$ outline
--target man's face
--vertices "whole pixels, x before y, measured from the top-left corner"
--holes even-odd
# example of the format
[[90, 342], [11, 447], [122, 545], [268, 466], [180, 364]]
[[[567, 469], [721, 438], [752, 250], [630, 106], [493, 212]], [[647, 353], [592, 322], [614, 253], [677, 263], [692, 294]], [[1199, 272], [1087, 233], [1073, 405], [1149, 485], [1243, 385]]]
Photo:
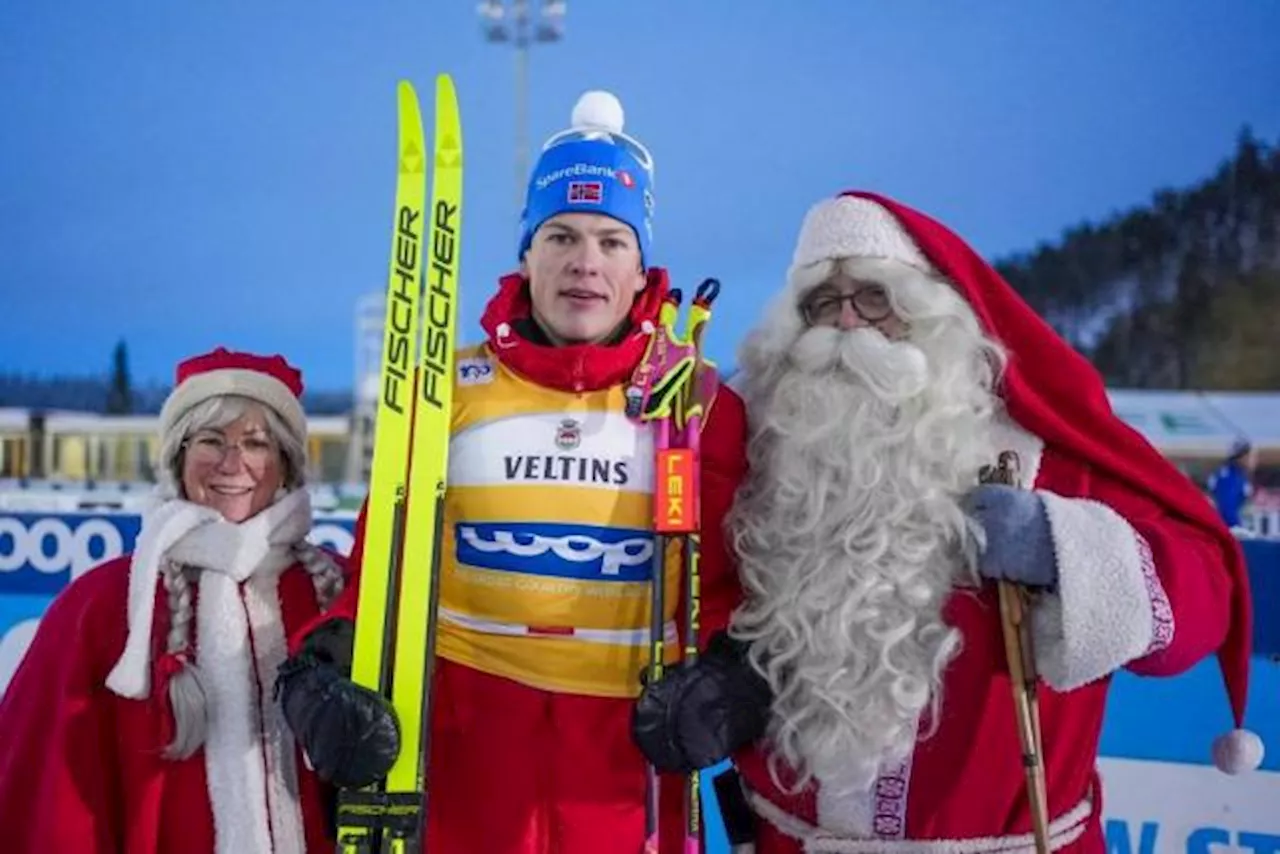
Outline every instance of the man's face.
[[801, 304], [801, 313], [809, 327], [828, 327], [849, 331], [868, 327], [877, 329], [889, 340], [900, 340], [906, 337], [907, 325], [894, 311], [886, 288], [879, 283], [855, 279], [840, 270], [836, 272], [806, 295]]
[[538, 228], [522, 261], [521, 268], [529, 283], [534, 316], [555, 345], [597, 343], [610, 337], [628, 315], [637, 294], [646, 284], [636, 235], [627, 224], [600, 214], [564, 213], [552, 217]]

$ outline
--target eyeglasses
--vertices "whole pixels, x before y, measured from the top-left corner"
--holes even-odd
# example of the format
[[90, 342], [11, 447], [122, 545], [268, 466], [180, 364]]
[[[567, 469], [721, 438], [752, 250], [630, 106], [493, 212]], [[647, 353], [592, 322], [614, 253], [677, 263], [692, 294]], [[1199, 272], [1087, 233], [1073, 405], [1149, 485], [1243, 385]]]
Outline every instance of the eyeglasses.
[[220, 433], [212, 431], [200, 431], [185, 440], [183, 445], [192, 462], [204, 465], [219, 465], [233, 449], [238, 450], [241, 460], [247, 465], [257, 467], [265, 466], [277, 452], [277, 444], [265, 435], [253, 434], [246, 435], [236, 442], [232, 442]]
[[802, 315], [809, 326], [826, 326], [835, 325], [840, 319], [844, 304], [848, 303], [859, 317], [868, 323], [875, 324], [888, 318], [894, 311], [885, 288], [880, 285], [872, 284], [861, 287], [849, 294], [843, 294], [827, 292], [816, 294], [802, 303], [801, 308]]

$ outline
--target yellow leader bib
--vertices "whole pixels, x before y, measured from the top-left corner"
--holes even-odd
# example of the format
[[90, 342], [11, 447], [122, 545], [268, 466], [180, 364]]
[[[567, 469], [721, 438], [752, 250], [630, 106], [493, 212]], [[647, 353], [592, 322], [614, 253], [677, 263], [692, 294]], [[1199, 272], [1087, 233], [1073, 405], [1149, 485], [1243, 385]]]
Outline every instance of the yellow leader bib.
[[[650, 431], [625, 418], [623, 387], [577, 394], [539, 387], [505, 368], [482, 346], [459, 352], [443, 535], [438, 654], [450, 660], [544, 690], [613, 697], [636, 697], [648, 658], [650, 580], [655, 566], [652, 527], [654, 453]], [[672, 558], [666, 574], [666, 660], [678, 657], [674, 623], [680, 564]]]

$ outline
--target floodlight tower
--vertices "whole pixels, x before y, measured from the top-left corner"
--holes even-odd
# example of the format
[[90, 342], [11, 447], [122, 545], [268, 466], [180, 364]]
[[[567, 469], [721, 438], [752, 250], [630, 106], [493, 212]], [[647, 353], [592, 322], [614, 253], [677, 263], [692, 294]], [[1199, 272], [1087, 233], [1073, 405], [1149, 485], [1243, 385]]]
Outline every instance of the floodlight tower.
[[533, 43], [555, 43], [563, 38], [567, 3], [561, 0], [483, 0], [477, 5], [485, 38], [489, 43], [514, 45], [515, 51], [515, 164], [517, 214], [522, 209], [528, 166], [527, 116], [528, 112], [528, 52]]

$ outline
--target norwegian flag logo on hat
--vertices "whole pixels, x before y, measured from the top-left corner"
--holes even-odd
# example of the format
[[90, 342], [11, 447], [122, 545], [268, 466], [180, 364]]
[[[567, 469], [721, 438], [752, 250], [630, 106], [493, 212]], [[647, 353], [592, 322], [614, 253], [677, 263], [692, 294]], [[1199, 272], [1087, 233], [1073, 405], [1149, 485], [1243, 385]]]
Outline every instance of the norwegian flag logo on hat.
[[568, 201], [572, 204], [599, 204], [603, 203], [604, 192], [603, 183], [599, 181], [592, 181], [588, 182], [571, 182], [568, 191]]

